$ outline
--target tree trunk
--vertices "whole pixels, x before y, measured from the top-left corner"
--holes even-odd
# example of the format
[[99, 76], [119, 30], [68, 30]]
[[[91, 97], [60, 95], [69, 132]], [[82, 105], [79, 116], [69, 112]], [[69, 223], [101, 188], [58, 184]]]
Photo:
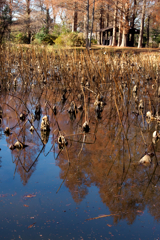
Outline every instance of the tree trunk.
[[[99, 24], [100, 30], [104, 28], [104, 21], [103, 16], [104, 10], [102, 4], [100, 8], [100, 13]], [[101, 45], [103, 42], [103, 33], [101, 30], [99, 33], [99, 44]]]
[[85, 12], [84, 17], [84, 37], [86, 41], [87, 35], [87, 14]]
[[93, 0], [93, 4], [92, 17], [92, 23], [90, 36], [89, 47], [91, 47], [91, 42], [93, 29], [94, 17], [95, 1], [96, 0]]
[[106, 27], [109, 27], [109, 5], [108, 3], [107, 8], [106, 21]]
[[120, 5], [121, 3], [120, 8], [120, 13], [119, 26], [118, 40], [118, 46], [122, 45], [121, 44], [122, 38], [122, 25], [123, 17], [123, 13], [122, 0], [121, 2]]
[[144, 22], [145, 14], [146, 0], [143, 0], [142, 14], [141, 21], [140, 33], [139, 37], [138, 48], [142, 48], [143, 33], [144, 29]]
[[10, 0], [9, 3], [9, 8], [10, 22], [10, 27], [12, 23], [12, 19], [13, 7], [13, 0]]
[[[106, 27], [109, 27], [109, 4], [107, 4], [107, 8], [106, 21]], [[105, 39], [109, 40], [108, 39], [108, 32], [107, 30], [105, 37]], [[108, 43], [107, 44], [108, 46]]]
[[78, 15], [77, 8], [77, 4], [75, 1], [74, 6], [75, 4], [73, 15], [72, 29], [72, 32], [77, 32], [77, 27]]
[[54, 31], [54, 29], [56, 19], [56, 15], [55, 6], [52, 4], [51, 3], [52, 9], [53, 18], [52, 27]]
[[49, 8], [47, 6], [46, 13], [46, 31], [47, 35], [49, 32], [50, 18], [49, 12]]
[[[131, 28], [134, 29], [134, 25], [136, 25], [134, 23], [136, 15], [136, 4], [137, 4], [136, 0], [134, 0], [133, 14], [132, 19], [132, 23]], [[132, 46], [134, 46], [134, 32], [132, 32], [131, 39]]]
[[88, 50], [89, 46], [88, 36], [89, 30], [89, 0], [87, 0], [86, 7], [86, 11], [84, 15], [84, 37], [86, 41], [86, 47]]
[[129, 28], [129, 21], [128, 17], [129, 13], [129, 5], [128, 0], [126, 4], [125, 3], [124, 18], [123, 27], [122, 40], [121, 47], [126, 47], [127, 45], [127, 39]]
[[13, 0], [10, 0], [9, 3], [9, 10], [10, 20], [10, 24], [9, 22], [10, 28], [8, 30], [8, 34], [9, 32], [8, 37], [10, 40], [10, 36], [12, 21], [12, 10], [13, 4]]
[[147, 47], [149, 47], [149, 27], [150, 19], [150, 15], [148, 15], [147, 24]]
[[27, 14], [27, 35], [29, 42], [30, 44], [31, 42], [31, 36], [30, 21], [30, 11], [31, 13], [30, 6], [30, 0], [26, 0], [26, 4], [27, 6], [26, 10]]
[[113, 28], [113, 35], [112, 46], [116, 46], [116, 35], [117, 21], [117, 1], [115, 1], [115, 6], [114, 15]]

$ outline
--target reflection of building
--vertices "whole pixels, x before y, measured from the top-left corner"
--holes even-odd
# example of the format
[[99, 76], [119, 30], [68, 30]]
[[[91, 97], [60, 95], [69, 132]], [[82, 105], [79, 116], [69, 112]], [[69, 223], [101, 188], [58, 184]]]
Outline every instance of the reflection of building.
[[[99, 32], [100, 32], [101, 39], [100, 40], [101, 45], [106, 45], [110, 46], [112, 45], [113, 33], [113, 26], [109, 26], [111, 27], [104, 28], [96, 31]], [[127, 36], [127, 46], [133, 47], [134, 45], [134, 41], [135, 37], [134, 37], [135, 35], [140, 33], [140, 30], [139, 30], [135, 28], [130, 28], [128, 33]], [[116, 28], [116, 29], [117, 34], [118, 32], [117, 37], [119, 33], [119, 29], [117, 26]], [[118, 43], [117, 39], [116, 42]]]

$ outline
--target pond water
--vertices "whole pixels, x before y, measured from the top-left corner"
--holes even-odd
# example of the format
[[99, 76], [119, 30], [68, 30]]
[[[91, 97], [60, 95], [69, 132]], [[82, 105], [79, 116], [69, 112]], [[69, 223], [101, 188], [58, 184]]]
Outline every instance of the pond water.
[[[91, 129], [96, 129], [96, 142], [92, 135], [86, 137], [86, 144], [80, 143], [75, 135], [67, 146], [70, 160], [70, 165], [68, 165], [66, 150], [59, 151], [56, 142], [53, 149], [54, 127], [51, 129], [48, 141], [44, 147], [35, 131], [32, 135], [29, 130], [30, 126], [29, 123], [20, 122], [16, 127], [16, 114], [12, 109], [7, 106], [3, 105], [3, 116], [0, 135], [0, 187], [1, 191], [0, 196], [0, 238], [3, 239], [115, 239], [159, 239], [159, 221], [160, 217], [159, 210], [160, 189], [159, 178], [159, 167], [153, 164], [147, 168], [134, 165], [138, 160], [142, 154], [142, 138], [137, 126], [132, 125], [128, 133], [131, 143], [133, 163], [129, 164], [128, 154], [125, 141], [121, 131], [120, 125], [115, 126], [112, 122], [106, 125], [105, 121], [93, 119], [91, 124]], [[74, 132], [75, 126], [80, 118], [78, 112], [76, 120], [70, 121], [69, 114], [64, 110], [63, 116], [57, 115], [61, 127], [65, 129], [66, 135]], [[15, 132], [19, 132], [22, 126], [24, 126], [19, 137], [29, 146], [22, 149], [9, 150], [9, 145], [16, 140]], [[5, 137], [4, 132], [5, 126], [14, 127], [11, 135]], [[35, 120], [34, 126], [40, 134], [41, 117], [39, 121]], [[20, 106], [15, 106], [10, 96], [5, 100], [19, 110]], [[145, 136], [149, 138], [150, 131], [146, 131]], [[112, 141], [118, 133], [117, 141]], [[50, 121], [54, 119], [48, 111], [50, 117]], [[133, 114], [132, 120], [136, 122], [135, 117]], [[42, 117], [46, 110], [42, 109]], [[113, 148], [114, 153], [110, 154]]]
[[[130, 83], [126, 74], [125, 80], [129, 85], [123, 88], [123, 100], [114, 97], [115, 82], [109, 83], [100, 83], [99, 88], [103, 92], [105, 105], [99, 117], [95, 112], [95, 95], [86, 88], [82, 89], [75, 84], [73, 93], [68, 88], [69, 82], [65, 91], [59, 80], [52, 85], [31, 79], [31, 85], [24, 83], [28, 73], [23, 69], [17, 82], [9, 91], [1, 91], [0, 100], [0, 209], [0, 239], [21, 239], [25, 240], [34, 239], [50, 240], [55, 239], [75, 240], [84, 239], [160, 239], [159, 225], [160, 217], [160, 169], [159, 165], [160, 149], [160, 142], [152, 143], [152, 134], [155, 130], [159, 131], [159, 123], [155, 120], [147, 123], [145, 115], [150, 108], [150, 102], [159, 107], [159, 98], [155, 96], [155, 91], [152, 87], [153, 80], [146, 86], [146, 79], [141, 79], [138, 96], [143, 96], [144, 109], [138, 112], [131, 90], [135, 84], [134, 80]], [[140, 165], [139, 161], [144, 154], [151, 152], [155, 154], [150, 165], [144, 166]], [[41, 121], [46, 114], [49, 119], [50, 131], [41, 131]], [[83, 110], [74, 110], [74, 114], [69, 114], [68, 110], [73, 100], [76, 105], [82, 104]], [[9, 146], [14, 145], [16, 141], [26, 144], [22, 148], [11, 150]], [[89, 124], [90, 132], [84, 131], [83, 124], [87, 120]], [[65, 137], [65, 144], [60, 147], [59, 136]], [[40, 114], [35, 114], [35, 108], [41, 106]], [[6, 126], [10, 128], [10, 134], [4, 134]], [[78, 95], [81, 91], [86, 98], [82, 100]], [[57, 109], [57, 115], [54, 114], [54, 104]], [[20, 113], [24, 113], [24, 119], [20, 119]], [[34, 132], [29, 131], [32, 124]], [[93, 85], [89, 88], [94, 90]], [[64, 100], [64, 91], [66, 96]]]

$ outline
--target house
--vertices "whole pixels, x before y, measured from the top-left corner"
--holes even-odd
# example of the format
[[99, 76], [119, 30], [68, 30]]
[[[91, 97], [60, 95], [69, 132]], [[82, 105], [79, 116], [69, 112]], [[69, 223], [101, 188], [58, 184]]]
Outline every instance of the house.
[[[110, 46], [112, 45], [113, 31], [113, 26], [105, 28], [95, 31], [100, 33], [100, 41], [99, 41], [101, 45], [106, 45]], [[127, 46], [133, 47], [135, 45], [134, 41], [135, 39], [135, 35], [140, 33], [140, 30], [135, 28], [130, 28], [127, 35]], [[119, 30], [119, 29], [120, 28], [116, 27], [117, 38], [118, 38]]]

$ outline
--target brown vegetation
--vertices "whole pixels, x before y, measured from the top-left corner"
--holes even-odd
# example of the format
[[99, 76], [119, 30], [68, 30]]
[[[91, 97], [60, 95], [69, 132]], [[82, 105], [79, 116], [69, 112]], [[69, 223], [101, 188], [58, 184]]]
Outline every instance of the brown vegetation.
[[[60, 177], [65, 185], [70, 191], [75, 202], [79, 203], [86, 196], [91, 185], [97, 186], [102, 200], [109, 208], [115, 223], [121, 219], [125, 219], [132, 224], [138, 214], [142, 213], [147, 203], [150, 213], [159, 221], [159, 184], [160, 171], [159, 166], [159, 142], [152, 143], [152, 133], [159, 130], [159, 97], [158, 97], [160, 62], [159, 54], [152, 54], [106, 53], [102, 51], [93, 52], [83, 51], [61, 51], [49, 52], [44, 48], [39, 49], [8, 46], [0, 51], [0, 64], [1, 116], [3, 128], [10, 127], [11, 134], [5, 138], [9, 146], [17, 141], [29, 146], [22, 149], [14, 149], [12, 153], [16, 171], [20, 174], [23, 184], [27, 182], [36, 168], [40, 154], [55, 156], [56, 163], [61, 169]], [[139, 161], [143, 155], [153, 153], [152, 162], [149, 167], [140, 166]], [[48, 116], [50, 132], [40, 130], [41, 117]], [[48, 141], [52, 142], [52, 147], [48, 153], [43, 152]], [[146, 114], [150, 110], [152, 116], [146, 121]], [[86, 132], [83, 127], [86, 121], [89, 128]], [[36, 130], [31, 134], [30, 129], [31, 125]], [[24, 114], [26, 119], [20, 119], [20, 114]], [[82, 108], [78, 108], [80, 104]]]

